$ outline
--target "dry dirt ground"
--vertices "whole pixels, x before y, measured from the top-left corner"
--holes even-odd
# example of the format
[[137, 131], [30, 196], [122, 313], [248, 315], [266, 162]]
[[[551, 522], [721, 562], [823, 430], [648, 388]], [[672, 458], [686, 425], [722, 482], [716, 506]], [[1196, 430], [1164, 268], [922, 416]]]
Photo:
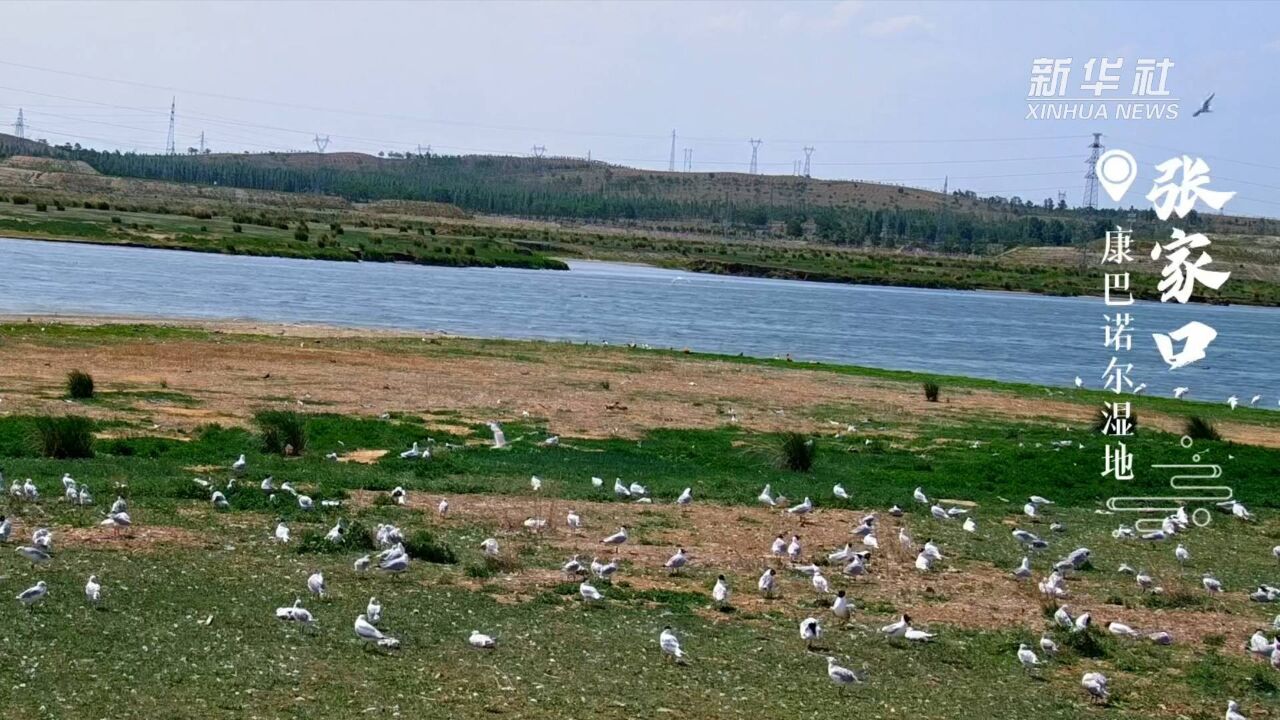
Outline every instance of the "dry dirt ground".
[[[790, 569], [788, 561], [770, 556], [769, 543], [774, 536], [798, 534], [805, 549], [800, 562], [825, 564], [826, 555], [850, 542], [855, 550], [866, 549], [849, 533], [869, 511], [825, 509], [815, 513], [804, 523], [775, 509], [695, 504], [688, 507], [628, 503], [552, 501], [529, 497], [469, 495], [451, 496], [448, 517], [431, 519], [432, 525], [479, 525], [494, 528], [505, 558], [517, 558], [520, 545], [533, 545], [564, 559], [576, 554], [585, 565], [595, 556], [605, 563], [616, 554], [599, 540], [626, 525], [633, 539], [615, 552], [622, 565], [617, 577], [634, 588], [694, 591], [708, 596], [715, 579], [699, 568], [714, 568], [730, 577], [733, 607], [747, 613], [780, 612], [799, 619], [829, 605], [829, 596], [820, 603], [808, 577]], [[833, 591], [844, 588], [857, 607], [905, 607], [917, 626], [939, 625], [976, 630], [1024, 628], [1035, 633], [1047, 623], [1033, 582], [1015, 580], [1009, 571], [981, 562], [949, 559], [936, 571], [923, 574], [914, 568], [914, 553], [903, 550], [897, 542], [900, 520], [880, 513], [880, 549], [873, 553], [871, 578], [843, 577], [838, 566], [823, 567]], [[1249, 637], [1257, 623], [1245, 616], [1197, 611], [1115, 607], [1104, 603], [1103, 589], [1080, 575], [1070, 581], [1072, 614], [1090, 610], [1099, 626], [1116, 619], [1144, 631], [1167, 630], [1181, 641], [1198, 641], [1206, 636]], [[500, 601], [519, 602], [568, 580], [555, 569], [522, 568], [517, 560], [514, 571], [471, 583], [476, 587], [501, 588]], [[767, 566], [777, 568], [781, 591], [774, 599], [764, 599], [756, 592], [755, 581]], [[406, 506], [433, 516], [443, 495], [413, 493]], [[675, 577], [661, 567], [679, 547], [691, 556], [691, 568]], [[888, 614], [859, 611], [857, 621], [872, 625], [891, 618]], [[566, 527], [564, 517], [571, 508], [582, 517], [583, 527], [576, 533]], [[536, 533], [521, 527], [529, 517], [549, 518], [548, 527]], [[362, 491], [352, 495], [355, 505], [369, 505], [377, 493]], [[908, 527], [918, 552], [922, 529]], [[727, 619], [731, 617], [707, 608], [707, 617]]]
[[[875, 421], [908, 426], [922, 421], [945, 422], [983, 417], [1078, 423], [1091, 421], [1091, 407], [1050, 397], [1036, 398], [995, 391], [944, 388], [943, 403], [926, 403], [917, 384], [875, 378], [607, 348], [543, 344], [485, 344], [481, 341], [317, 327], [185, 321], [176, 324], [215, 332], [206, 339], [116, 339], [98, 344], [13, 337], [0, 343], [0, 413], [57, 413], [67, 411], [62, 389], [66, 373], [76, 367], [92, 372], [100, 392], [181, 393], [195, 402], [167, 402], [163, 397], [77, 407], [76, 412], [155, 425], [149, 432], [181, 433], [206, 423], [245, 424], [254, 411], [271, 406], [372, 416], [391, 411], [427, 414], [451, 410], [464, 422], [516, 419], [524, 415], [545, 419], [551, 432], [576, 437], [635, 436], [654, 428], [706, 428], [734, 421], [756, 431], [814, 430]], [[1230, 440], [1280, 447], [1280, 434], [1268, 428], [1222, 423], [1220, 428]], [[1149, 412], [1143, 423], [1169, 430], [1178, 429], [1181, 420]], [[56, 318], [56, 322], [102, 323], [103, 319]]]

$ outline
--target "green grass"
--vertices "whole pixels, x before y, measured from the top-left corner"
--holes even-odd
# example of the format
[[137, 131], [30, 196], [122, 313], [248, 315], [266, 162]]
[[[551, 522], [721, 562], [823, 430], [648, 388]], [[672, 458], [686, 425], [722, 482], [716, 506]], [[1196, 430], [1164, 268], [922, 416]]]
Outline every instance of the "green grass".
[[307, 447], [307, 437], [305, 425], [305, 417], [296, 412], [286, 411], [261, 411], [254, 414], [254, 421], [261, 431], [263, 450], [268, 453], [284, 455], [302, 455]]
[[90, 399], [94, 397], [94, 381], [91, 375], [79, 370], [73, 370], [68, 373], [67, 380], [67, 393], [69, 398], [81, 400]]
[[93, 422], [87, 418], [74, 416], [38, 417], [31, 421], [34, 440], [39, 452], [43, 457], [60, 460], [89, 458], [93, 456]]
[[[1014, 629], [980, 632], [930, 624], [940, 639], [929, 646], [894, 647], [864, 628], [828, 629], [823, 651], [871, 672], [869, 684], [842, 694], [827, 682], [822, 654], [803, 651], [792, 614], [812, 611], [790, 598], [760, 612], [709, 613], [709, 590], [717, 569], [695, 565], [671, 587], [653, 588], [634, 581], [635, 568], [600, 586], [606, 603], [588, 609], [576, 599], [576, 583], [559, 583], [508, 598], [502, 576], [527, 569], [552, 571], [564, 560], [531, 536], [503, 536], [504, 564], [488, 566], [476, 546], [495, 530], [396, 506], [322, 508], [309, 514], [263, 495], [255, 482], [266, 473], [298, 484], [316, 499], [347, 497], [355, 489], [528, 494], [528, 475], [540, 474], [548, 497], [603, 499], [590, 488], [589, 475], [641, 479], [665, 506], [688, 484], [703, 502], [751, 505], [764, 481], [793, 498], [809, 493], [822, 510], [836, 481], [845, 483], [859, 508], [903, 504], [916, 537], [933, 536], [960, 569], [984, 562], [1011, 569], [1021, 556], [1000, 519], [1016, 516], [1026, 493], [1047, 493], [1059, 503], [1046, 513], [1069, 528], [1036, 563], [1037, 573], [1072, 546], [1088, 545], [1099, 561], [1077, 581], [1124, 604], [1093, 608], [1102, 622], [1146, 602], [1130, 578], [1113, 572], [1119, 560], [1151, 571], [1177, 597], [1209, 568], [1233, 591], [1275, 577], [1277, 451], [1207, 442], [1212, 456], [1234, 455], [1225, 472], [1262, 522], [1247, 532], [1223, 513], [1188, 539], [1195, 559], [1184, 580], [1168, 546], [1116, 541], [1108, 533], [1121, 518], [1093, 514], [1099, 499], [1115, 489], [1098, 478], [1102, 442], [1090, 429], [987, 423], [927, 427], [921, 436], [954, 438], [957, 442], [864, 443], [862, 437], [824, 438], [822, 459], [806, 475], [779, 469], [751, 450], [783, 439], [731, 429], [650, 431], [642, 440], [565, 438], [559, 448], [518, 442], [508, 451], [460, 448], [429, 462], [402, 461], [393, 453], [374, 466], [332, 464], [321, 457], [341, 439], [350, 447], [402, 448], [429, 435], [419, 420], [300, 415], [313, 450], [297, 460], [261, 451], [260, 437], [245, 428], [205, 427], [188, 442], [138, 436], [103, 442], [93, 459], [51, 461], [22, 441], [38, 419], [0, 417], [0, 459], [8, 477], [35, 477], [47, 496], [63, 471], [88, 484], [100, 502], [125, 494], [138, 524], [189, 529], [198, 543], [126, 552], [68, 543], [48, 567], [33, 569], [11, 552], [0, 554], [0, 575], [14, 592], [44, 578], [54, 590], [47, 603], [29, 614], [12, 601], [0, 602], [0, 657], [10, 658], [6, 718], [97, 718], [131, 686], [130, 707], [157, 717], [226, 718], [246, 716], [337, 718], [398, 712], [407, 716], [478, 718], [500, 711], [525, 717], [824, 717], [837, 708], [860, 716], [960, 720], [1036, 717], [1142, 720], [1170, 716], [1161, 706], [1192, 708], [1190, 717], [1216, 717], [1229, 696], [1252, 708], [1277, 701], [1275, 674], [1230, 649], [1183, 643], [1170, 648], [1120, 642], [1098, 633], [1081, 638], [1058, 635], [1064, 654], [1031, 679], [1017, 669], [1012, 652], [1039, 633]], [[415, 563], [407, 577], [353, 573], [350, 560], [371, 550], [370, 528], [388, 520], [404, 528]], [[242, 451], [249, 456], [249, 475], [227, 493], [233, 510], [215, 514], [188, 467], [227, 464]], [[405, 643], [396, 656], [362, 650], [349, 628], [371, 594], [383, 601], [386, 631]], [[933, 520], [909, 498], [916, 484], [935, 496], [975, 500], [978, 534]], [[101, 514], [48, 499], [37, 508], [0, 502], [21, 523], [92, 528]], [[861, 602], [869, 587], [850, 586], [866, 627], [920, 604], [922, 597]], [[1077, 687], [1080, 674], [1097, 668], [1111, 676], [1116, 698], [1106, 710], [1088, 707]], [[1169, 461], [1180, 449], [1174, 436], [1143, 431], [1132, 447], [1145, 462]], [[272, 611], [301, 595], [319, 622], [315, 633], [281, 624]], [[660, 506], [637, 512], [637, 537], [680, 528], [681, 517]], [[692, 660], [684, 667], [662, 662], [655, 640], [663, 625], [674, 626]], [[106, 587], [103, 610], [85, 608], [79, 590], [92, 572]], [[306, 599], [305, 578], [322, 570], [333, 597], [324, 601]], [[472, 628], [498, 637], [498, 651], [477, 653], [464, 644]], [[296, 545], [282, 548], [269, 540], [277, 515], [291, 523]], [[322, 536], [341, 517], [349, 523], [346, 542], [336, 548]], [[1233, 600], [1227, 609], [1264, 619], [1265, 608]], [[1217, 612], [1215, 606], [1178, 601], [1168, 611]], [[507, 422], [509, 438], [540, 429], [535, 423]], [[747, 593], [755, 577], [733, 576], [736, 594]], [[468, 439], [432, 431], [440, 443]], [[1056, 448], [1064, 436], [1087, 447]], [[230, 474], [221, 470], [210, 477], [221, 488]], [[1140, 478], [1141, 488], [1164, 481]]]

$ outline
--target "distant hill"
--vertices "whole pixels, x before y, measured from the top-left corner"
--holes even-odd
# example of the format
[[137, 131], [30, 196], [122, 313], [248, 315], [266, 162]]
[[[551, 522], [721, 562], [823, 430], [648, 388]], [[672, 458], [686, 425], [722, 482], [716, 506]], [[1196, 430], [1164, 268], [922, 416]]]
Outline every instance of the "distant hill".
[[[298, 153], [155, 155], [97, 151], [73, 146], [47, 146], [0, 134], [0, 155], [36, 155], [83, 162], [104, 175], [282, 192], [331, 195], [357, 202], [393, 200], [450, 204], [474, 213], [614, 223], [668, 224], [707, 231], [726, 223], [807, 237], [832, 244], [889, 246], [918, 245], [947, 251], [984, 252], [988, 247], [1026, 245], [1055, 246], [1075, 245], [1097, 238], [1120, 221], [1140, 235], [1158, 228], [1153, 213], [1058, 209], [1046, 200], [981, 198], [971, 193], [942, 193], [885, 184], [735, 173], [654, 172], [571, 158], [418, 155], [379, 157], [356, 153]], [[1189, 219], [1189, 227], [1230, 228], [1230, 232], [1275, 233], [1274, 221], [1200, 216]]]

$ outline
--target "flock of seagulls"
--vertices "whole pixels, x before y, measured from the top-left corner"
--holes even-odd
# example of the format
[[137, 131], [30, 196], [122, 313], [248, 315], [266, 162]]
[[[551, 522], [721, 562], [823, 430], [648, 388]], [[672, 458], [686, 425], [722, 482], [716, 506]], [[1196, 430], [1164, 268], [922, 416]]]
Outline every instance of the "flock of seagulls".
[[[776, 535], [769, 547], [769, 555], [808, 578], [813, 591], [835, 619], [848, 623], [855, 610], [845, 590], [832, 591], [832, 584], [819, 565], [804, 562], [805, 550], [800, 534]], [[879, 514], [871, 511], [850, 532], [862, 549], [849, 542], [826, 555], [827, 562], [849, 579], [867, 576], [879, 548]], [[575, 555], [560, 568], [569, 577], [582, 577], [577, 592], [584, 603], [601, 603], [607, 598], [589, 579], [610, 580], [619, 570], [618, 550], [632, 539], [626, 525], [598, 541], [615, 555], [607, 564], [594, 557], [588, 565]], [[352, 565], [358, 573], [376, 568], [394, 576], [409, 570], [410, 560], [400, 528], [382, 523], [374, 530], [379, 552], [358, 557]], [[1080, 546], [1053, 563], [1051, 572], [1035, 585], [1042, 596], [1054, 603], [1069, 598], [1068, 579], [1095, 559], [1090, 549]], [[354, 635], [368, 648], [393, 651], [401, 642], [381, 629], [383, 605], [373, 596], [353, 624]], [[962, 504], [931, 499], [921, 486], [912, 491], [913, 502], [928, 507], [931, 519], [946, 524], [964, 516], [962, 530], [977, 533], [977, 521]], [[1123, 525], [1111, 534], [1118, 539], [1157, 541], [1189, 534], [1194, 527], [1183, 507], [1163, 520], [1161, 531], [1140, 534]], [[946, 559], [938, 545], [929, 538], [918, 548], [904, 524], [898, 531], [898, 548], [913, 556], [915, 569], [926, 574]], [[1011, 536], [1027, 553], [1012, 574], [1019, 581], [1033, 579], [1033, 554], [1050, 548], [1050, 541], [1022, 528], [1013, 528]], [[888, 642], [929, 643], [938, 635], [913, 625], [909, 613], [878, 629]], [[1028, 643], [1019, 644], [1015, 660], [1025, 672], [1033, 672], [1058, 653], [1057, 644], [1046, 631], [1038, 640], [1039, 655]], [[757, 502], [796, 518], [801, 525], [816, 508], [811, 496], [792, 506], [768, 484], [759, 493]], [[54, 536], [49, 528], [37, 527], [29, 544], [18, 547], [16, 552], [37, 567], [52, 559]], [[197, 478], [194, 482], [209, 492], [215, 510], [230, 509], [228, 494], [247, 470], [247, 459], [241, 454], [230, 466], [232, 477], [224, 488], [214, 489], [209, 481]], [[1116, 619], [1105, 625], [1110, 636], [1167, 645], [1174, 641], [1166, 630], [1140, 631]], [[1093, 626], [1091, 612], [1073, 616], [1067, 604], [1056, 606], [1051, 623], [1070, 633], [1089, 632]], [[840, 666], [838, 658], [827, 656], [828, 680], [842, 688], [866, 682], [868, 672]], [[1280, 641], [1259, 631], [1246, 644], [1250, 653], [1266, 658], [1280, 670]], [[291, 606], [276, 608], [276, 618], [314, 630], [319, 623], [298, 597]], [[660, 653], [683, 665], [690, 660], [674, 630], [668, 625], [658, 635]], [[278, 492], [292, 496], [304, 511], [315, 507], [310, 498], [268, 476], [260, 482], [259, 489], [275, 501]], [[1107, 677], [1097, 671], [1083, 674], [1080, 685], [1092, 700], [1106, 702], [1110, 696]], [[126, 501], [118, 496], [100, 524], [119, 532], [132, 526]], [[616, 499], [652, 503], [654, 498], [642, 484], [615, 479], [613, 490]], [[805, 649], [815, 650], [824, 634], [819, 617], [805, 617], [798, 626]], [[65, 501], [81, 505], [92, 505], [92, 493], [68, 474], [62, 478]], [[1162, 593], [1161, 585], [1148, 572], [1122, 563], [1117, 572], [1131, 575], [1143, 593]], [[766, 599], [778, 596], [778, 568], [767, 566], [757, 580], [757, 592]], [[34, 607], [48, 598], [49, 586], [42, 580], [15, 596], [24, 607]], [[1021, 508], [1026, 519], [1037, 523], [1054, 502], [1032, 494]], [[306, 578], [307, 595], [323, 602], [330, 591], [322, 571], [316, 570]], [[732, 595], [730, 581], [720, 573], [710, 593], [716, 607], [729, 607]], [[11, 496], [24, 502], [38, 502], [40, 490], [29, 480], [9, 486]], [[694, 562], [685, 548], [679, 548], [662, 565], [674, 576]], [[102, 603], [103, 587], [97, 575], [90, 575], [83, 590], [86, 602], [95, 608]], [[473, 629], [466, 640], [472, 648], [495, 650], [496, 638]], [[1280, 602], [1280, 588], [1263, 585], [1249, 597], [1260, 602]], [[1219, 508], [1244, 522], [1253, 517], [1243, 505], [1234, 500], [1221, 503]], [[1195, 563], [1186, 542], [1177, 542], [1172, 555], [1182, 569]], [[1203, 572], [1200, 585], [1210, 596], [1223, 593], [1223, 585], [1210, 571]], [[342, 518], [324, 535], [327, 542], [342, 543], [348, 527]], [[293, 538], [282, 517], [275, 524], [272, 541], [287, 545]], [[479, 546], [485, 557], [498, 557], [502, 551], [497, 539], [489, 536]], [[565, 518], [566, 527], [575, 534], [584, 526], [580, 514], [571, 508]], [[693, 488], [685, 488], [673, 503], [682, 508], [693, 504]], [[495, 450], [509, 446], [497, 423], [491, 425]], [[0, 515], [0, 543], [10, 540], [12, 522]], [[431, 452], [415, 443], [401, 458], [429, 457]], [[841, 502], [851, 500], [848, 491], [839, 483], [832, 488], [832, 497]], [[408, 493], [400, 486], [389, 493], [393, 503], [404, 504]], [[532, 517], [524, 523], [529, 530], [542, 530], [548, 521]], [[449, 515], [450, 503], [442, 498], [436, 510], [441, 517]], [[534, 493], [542, 491], [543, 482], [535, 475], [529, 484]], [[1241, 718], [1237, 704], [1232, 700], [1226, 717]], [[603, 491], [604, 480], [593, 476], [590, 486]], [[905, 514], [896, 504], [888, 513], [898, 518]], [[1051, 533], [1065, 529], [1058, 523], [1050, 524]], [[1279, 544], [1271, 553], [1280, 561]], [[1280, 615], [1274, 626], [1280, 631]]]
[[[1190, 392], [1190, 388], [1183, 386], [1177, 386], [1172, 389], [1172, 397], [1175, 399], [1181, 399], [1187, 396]], [[1224, 402], [1234, 411], [1242, 402], [1240, 396], [1232, 394]], [[1262, 394], [1254, 394], [1249, 399], [1247, 403], [1248, 407], [1257, 407], [1264, 397]], [[1085, 381], [1079, 376], [1075, 376], [1073, 383], [1075, 388], [1082, 389], [1085, 387]], [[1146, 384], [1144, 383], [1132, 389], [1132, 394], [1139, 394], [1146, 389]], [[1276, 404], [1280, 405], [1280, 398]]]

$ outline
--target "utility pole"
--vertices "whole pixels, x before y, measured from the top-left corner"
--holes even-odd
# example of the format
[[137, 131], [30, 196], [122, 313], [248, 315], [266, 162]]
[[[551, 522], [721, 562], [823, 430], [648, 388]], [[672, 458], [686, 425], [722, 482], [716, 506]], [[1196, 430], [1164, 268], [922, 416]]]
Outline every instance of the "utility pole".
[[1102, 133], [1093, 133], [1093, 141], [1089, 146], [1091, 152], [1087, 162], [1087, 170], [1085, 176], [1086, 183], [1083, 200], [1083, 205], [1088, 209], [1097, 209], [1099, 187], [1096, 166], [1104, 147], [1100, 140]]
[[676, 133], [675, 129], [673, 129], [671, 135], [671, 141], [668, 172], [674, 172], [675, 170]]
[[758, 139], [750, 139], [749, 141], [752, 147], [752, 152], [749, 170], [749, 174], [758, 174], [758, 147], [762, 144], [762, 140]]
[[25, 122], [22, 108], [19, 108], [17, 119], [14, 125], [15, 131], [15, 136], [21, 139], [25, 139]]
[[330, 141], [330, 136], [328, 135], [322, 137], [317, 134], [315, 134], [313, 141], [315, 144], [319, 153], [324, 153]]
[[205, 133], [203, 130], [200, 135], [199, 151], [202, 156], [205, 152]]
[[803, 148], [805, 155], [803, 173], [806, 178], [810, 177], [811, 156], [815, 149], [813, 146], [806, 146]]
[[176, 139], [175, 135], [176, 113], [176, 96], [172, 98], [166, 146], [166, 150], [167, 154], [172, 155], [176, 154]]

